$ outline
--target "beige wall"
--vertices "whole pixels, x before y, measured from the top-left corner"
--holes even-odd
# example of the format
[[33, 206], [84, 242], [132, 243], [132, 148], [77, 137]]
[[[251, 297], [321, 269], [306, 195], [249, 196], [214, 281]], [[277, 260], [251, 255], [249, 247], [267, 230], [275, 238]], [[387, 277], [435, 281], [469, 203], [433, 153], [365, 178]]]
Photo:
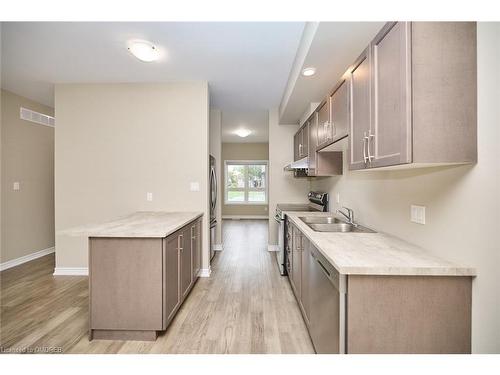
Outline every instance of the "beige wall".
[[223, 200], [222, 189], [222, 167], [221, 169], [222, 161], [222, 157], [221, 153], [222, 149], [221, 116], [221, 111], [218, 109], [210, 109], [210, 147], [209, 145], [210, 155], [214, 156], [216, 160], [217, 188], [218, 187], [217, 193], [216, 216], [217, 223], [215, 244], [221, 245], [222, 241], [221, 229], [222, 227], [222, 204]]
[[223, 204], [222, 209], [222, 216], [229, 216], [233, 215], [238, 216], [243, 216], [247, 215], [256, 216], [268, 216], [268, 205], [228, 205], [224, 204], [225, 190], [224, 161], [229, 160], [268, 160], [269, 156], [269, 143], [222, 143], [222, 167], [223, 171], [222, 176], [222, 181], [223, 191], [222, 200]]
[[[209, 145], [208, 126], [209, 117], [208, 86], [205, 82], [194, 83], [150, 84], [78, 84], [56, 85], [55, 96], [57, 124], [55, 145], [56, 231], [84, 224], [112, 219], [139, 210], [191, 211], [204, 211], [203, 254], [203, 268], [208, 268], [208, 149]], [[56, 268], [87, 267], [87, 242], [85, 238], [64, 236], [56, 234]], [[200, 182], [200, 191], [190, 191], [190, 182]], [[146, 201], [147, 191], [153, 193], [153, 202]]]
[[[20, 106], [49, 115], [53, 115], [53, 109], [7, 91], [1, 90], [1, 183], [2, 187], [1, 204], [1, 242], [0, 263], [15, 259], [42, 250], [54, 247], [54, 128], [37, 124], [20, 119]], [[13, 191], [13, 182], [20, 182], [20, 191]]]
[[277, 235], [278, 229], [277, 224], [274, 219], [274, 214], [277, 203], [306, 203], [310, 184], [307, 178], [294, 178], [292, 172], [284, 172], [283, 167], [293, 161], [293, 137], [299, 127], [298, 125], [279, 125], [278, 110], [274, 109], [269, 112], [269, 239], [268, 241], [270, 245], [276, 245], [278, 240]]
[[[497, 237], [500, 227], [500, 154], [498, 144], [500, 137], [500, 115], [498, 101], [500, 97], [500, 74], [497, 67], [500, 56], [500, 23], [493, 24], [479, 23], [478, 29], [478, 165], [405, 171], [381, 172], [347, 172], [342, 177], [319, 180], [311, 184], [314, 189], [329, 191], [332, 202], [336, 193], [340, 193], [341, 204], [353, 208], [358, 221], [378, 230], [391, 233], [423, 247], [435, 254], [478, 269], [478, 275], [473, 284], [473, 305], [472, 348], [475, 353], [500, 353], [500, 242]], [[426, 225], [421, 225], [409, 222], [410, 204], [426, 205]], [[332, 204], [331, 211], [338, 207]]]
[[2, 29], [2, 22], [0, 22], [0, 263], [2, 263], [2, 241], [3, 243], [2, 236], [2, 222], [1, 218], [2, 206], [2, 184], [3, 178], [1, 177], [2, 171], [2, 128], [1, 124], [2, 122], [2, 103], [1, 98], [2, 92], [1, 87], [1, 75], [2, 67], [1, 69], [2, 55], [2, 39], [1, 35]]

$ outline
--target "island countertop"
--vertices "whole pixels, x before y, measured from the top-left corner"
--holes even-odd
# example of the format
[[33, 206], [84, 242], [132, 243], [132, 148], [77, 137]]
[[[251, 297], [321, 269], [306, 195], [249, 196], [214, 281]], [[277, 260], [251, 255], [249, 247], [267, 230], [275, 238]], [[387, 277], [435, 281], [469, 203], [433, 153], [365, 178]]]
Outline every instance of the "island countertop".
[[285, 212], [289, 219], [311, 242], [341, 274], [350, 275], [393, 275], [448, 276], [475, 276], [476, 272], [474, 268], [461, 266], [440, 258], [417, 246], [396, 237], [383, 233], [352, 233], [318, 232], [314, 231], [299, 218], [303, 216], [336, 216], [330, 213], [292, 212]]
[[192, 221], [202, 216], [203, 212], [172, 212], [150, 211], [137, 212], [111, 221], [102, 223], [86, 225], [59, 231], [58, 234], [72, 236], [105, 237], [156, 238], [163, 238], [168, 236]]

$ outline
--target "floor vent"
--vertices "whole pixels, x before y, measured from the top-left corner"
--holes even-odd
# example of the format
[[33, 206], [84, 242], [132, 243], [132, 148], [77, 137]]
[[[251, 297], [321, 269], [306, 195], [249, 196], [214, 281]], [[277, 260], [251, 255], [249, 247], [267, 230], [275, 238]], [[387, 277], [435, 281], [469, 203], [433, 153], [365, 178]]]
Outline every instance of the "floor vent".
[[51, 116], [47, 115], [21, 107], [20, 110], [20, 118], [24, 120], [51, 127], [55, 127], [55, 118]]

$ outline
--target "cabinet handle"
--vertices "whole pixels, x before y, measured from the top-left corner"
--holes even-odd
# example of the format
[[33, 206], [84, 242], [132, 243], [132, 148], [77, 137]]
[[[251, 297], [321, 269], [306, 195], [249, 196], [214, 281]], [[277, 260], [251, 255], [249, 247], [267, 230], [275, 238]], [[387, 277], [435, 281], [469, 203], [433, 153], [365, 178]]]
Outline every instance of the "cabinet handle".
[[376, 136], [370, 132], [369, 131], [369, 136], [367, 138], [367, 144], [368, 160], [371, 164], [372, 158], [375, 157], [371, 155], [370, 146], [370, 140]]
[[181, 235], [183, 234], [179, 235], [178, 240], [178, 245], [179, 251], [183, 252], [181, 251], [183, 251], [183, 246], [182, 248], [181, 244], [183, 241], [183, 235]]
[[331, 275], [327, 268], [324, 266], [320, 260], [316, 258], [316, 260], [327, 276], [329, 278], [331, 278]]
[[327, 139], [330, 140], [332, 139], [332, 124], [329, 120], [327, 123]]
[[368, 138], [366, 135], [366, 132], [364, 132], [364, 136], [362, 142], [363, 140], [363, 155], [364, 163], [366, 164], [368, 160], [368, 158], [366, 154], [366, 145]]

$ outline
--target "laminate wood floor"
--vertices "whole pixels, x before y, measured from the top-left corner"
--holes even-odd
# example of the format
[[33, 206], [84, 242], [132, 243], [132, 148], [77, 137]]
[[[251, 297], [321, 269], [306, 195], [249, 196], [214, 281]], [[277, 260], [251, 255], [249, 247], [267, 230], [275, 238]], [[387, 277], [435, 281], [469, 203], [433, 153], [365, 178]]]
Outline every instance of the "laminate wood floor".
[[0, 352], [13, 352], [23, 350], [30, 352], [101, 353], [314, 353], [307, 330], [287, 279], [279, 275], [274, 254], [267, 251], [267, 221], [261, 220], [223, 221], [223, 238], [224, 250], [217, 253], [212, 263], [212, 274], [210, 278], [200, 278], [166, 332], [160, 334], [155, 342], [96, 340], [88, 342], [88, 278], [78, 276], [52, 276], [54, 265], [54, 255], [49, 255], [0, 273], [1, 292], [0, 341]]

